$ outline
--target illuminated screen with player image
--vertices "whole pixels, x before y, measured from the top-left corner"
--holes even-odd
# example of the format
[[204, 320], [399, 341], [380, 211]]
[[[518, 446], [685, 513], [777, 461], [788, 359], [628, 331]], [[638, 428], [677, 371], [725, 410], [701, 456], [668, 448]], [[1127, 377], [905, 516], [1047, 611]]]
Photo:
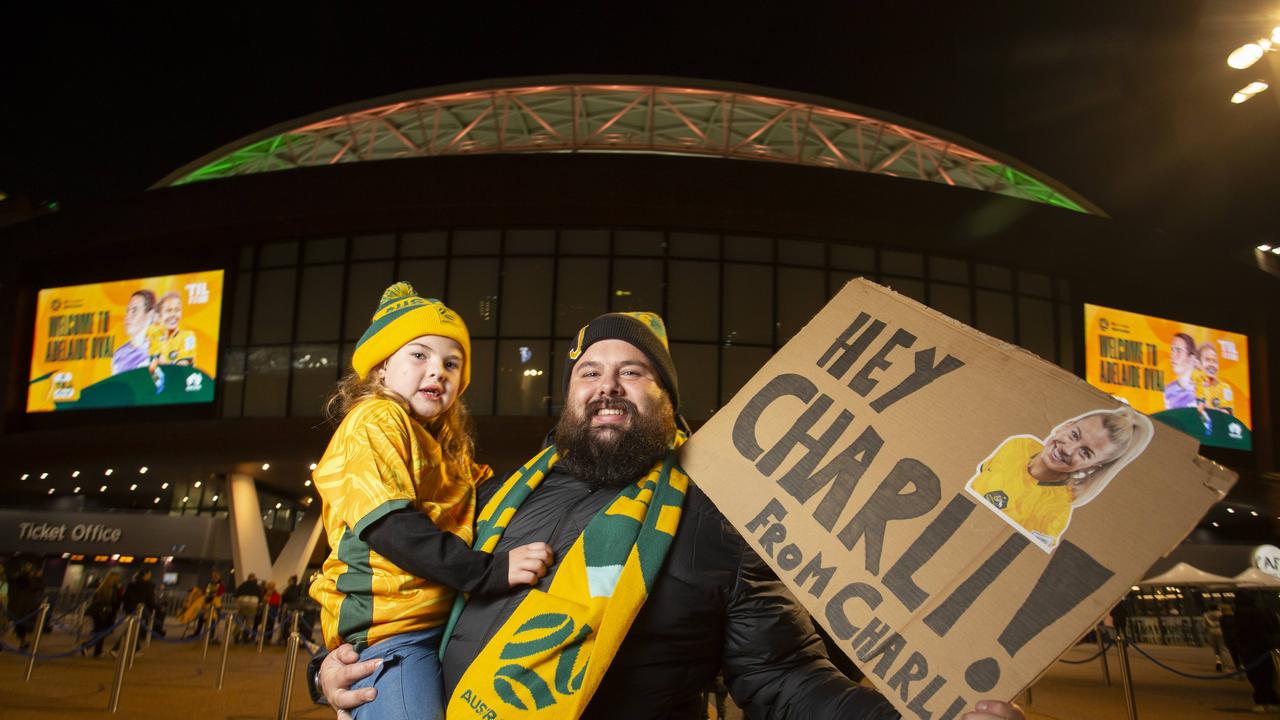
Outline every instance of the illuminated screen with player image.
[[111, 408], [212, 402], [214, 397], [223, 288], [223, 270], [208, 271], [47, 289], [39, 291], [26, 410], [30, 413], [93, 408]]

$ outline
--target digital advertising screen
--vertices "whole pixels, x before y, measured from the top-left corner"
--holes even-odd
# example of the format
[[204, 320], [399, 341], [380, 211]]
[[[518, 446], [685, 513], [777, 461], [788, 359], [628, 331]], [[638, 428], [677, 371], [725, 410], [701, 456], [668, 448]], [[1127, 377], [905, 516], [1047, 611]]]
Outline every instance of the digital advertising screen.
[[45, 289], [39, 291], [26, 410], [30, 413], [96, 408], [115, 408], [212, 402], [214, 398], [223, 287], [222, 269], [181, 274]]
[[1244, 450], [1252, 449], [1248, 354], [1248, 341], [1245, 335], [1094, 305], [1085, 304], [1086, 381], [1151, 416], [1198, 438], [1202, 444]]

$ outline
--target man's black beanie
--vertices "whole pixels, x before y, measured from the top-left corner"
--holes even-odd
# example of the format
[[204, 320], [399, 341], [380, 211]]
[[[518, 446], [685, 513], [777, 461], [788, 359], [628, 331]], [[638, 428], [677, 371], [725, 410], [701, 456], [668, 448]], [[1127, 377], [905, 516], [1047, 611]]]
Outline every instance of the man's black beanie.
[[670, 399], [674, 411], [679, 418], [679, 399], [678, 378], [667, 344], [667, 336], [664, 322], [657, 314], [648, 312], [607, 313], [597, 317], [579, 330], [573, 347], [569, 350], [564, 370], [563, 390], [566, 397], [576, 360], [595, 342], [612, 339], [622, 340], [641, 350], [649, 359]]

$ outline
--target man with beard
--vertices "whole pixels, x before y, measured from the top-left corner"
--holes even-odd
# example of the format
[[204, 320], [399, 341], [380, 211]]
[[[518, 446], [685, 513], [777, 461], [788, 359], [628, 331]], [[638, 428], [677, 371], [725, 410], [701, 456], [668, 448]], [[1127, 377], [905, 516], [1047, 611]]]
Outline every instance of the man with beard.
[[[457, 601], [441, 650], [448, 716], [485, 718], [526, 717], [699, 718], [701, 693], [721, 667], [731, 695], [750, 717], [897, 719], [894, 708], [873, 690], [852, 684], [832, 666], [807, 614], [707, 498], [679, 469], [675, 451], [686, 437], [679, 413], [679, 389], [661, 318], [650, 313], [614, 313], [598, 317], [580, 331], [565, 365], [565, 409], [544, 450], [501, 482], [481, 486], [475, 548], [491, 553], [542, 540], [555, 552], [538, 587]], [[347, 690], [355, 680], [377, 671], [376, 661], [361, 663], [347, 645], [312, 666], [313, 696], [322, 692], [340, 715], [373, 697], [371, 689]], [[1007, 703], [985, 701], [967, 720], [1021, 720], [1023, 714]]]

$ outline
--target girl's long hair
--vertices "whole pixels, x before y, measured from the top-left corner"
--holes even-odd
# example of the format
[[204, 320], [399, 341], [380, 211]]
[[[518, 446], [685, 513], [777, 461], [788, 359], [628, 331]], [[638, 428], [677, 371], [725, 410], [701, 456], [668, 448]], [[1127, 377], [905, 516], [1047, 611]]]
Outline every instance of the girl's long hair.
[[360, 402], [373, 398], [381, 398], [393, 401], [400, 405], [434, 437], [439, 444], [446, 463], [465, 475], [470, 472], [475, 453], [474, 422], [460, 397], [441, 414], [425, 420], [415, 415], [406, 399], [382, 385], [377, 374], [371, 371], [363, 380], [353, 371], [343, 377], [325, 402], [324, 409], [325, 417], [336, 425]]

